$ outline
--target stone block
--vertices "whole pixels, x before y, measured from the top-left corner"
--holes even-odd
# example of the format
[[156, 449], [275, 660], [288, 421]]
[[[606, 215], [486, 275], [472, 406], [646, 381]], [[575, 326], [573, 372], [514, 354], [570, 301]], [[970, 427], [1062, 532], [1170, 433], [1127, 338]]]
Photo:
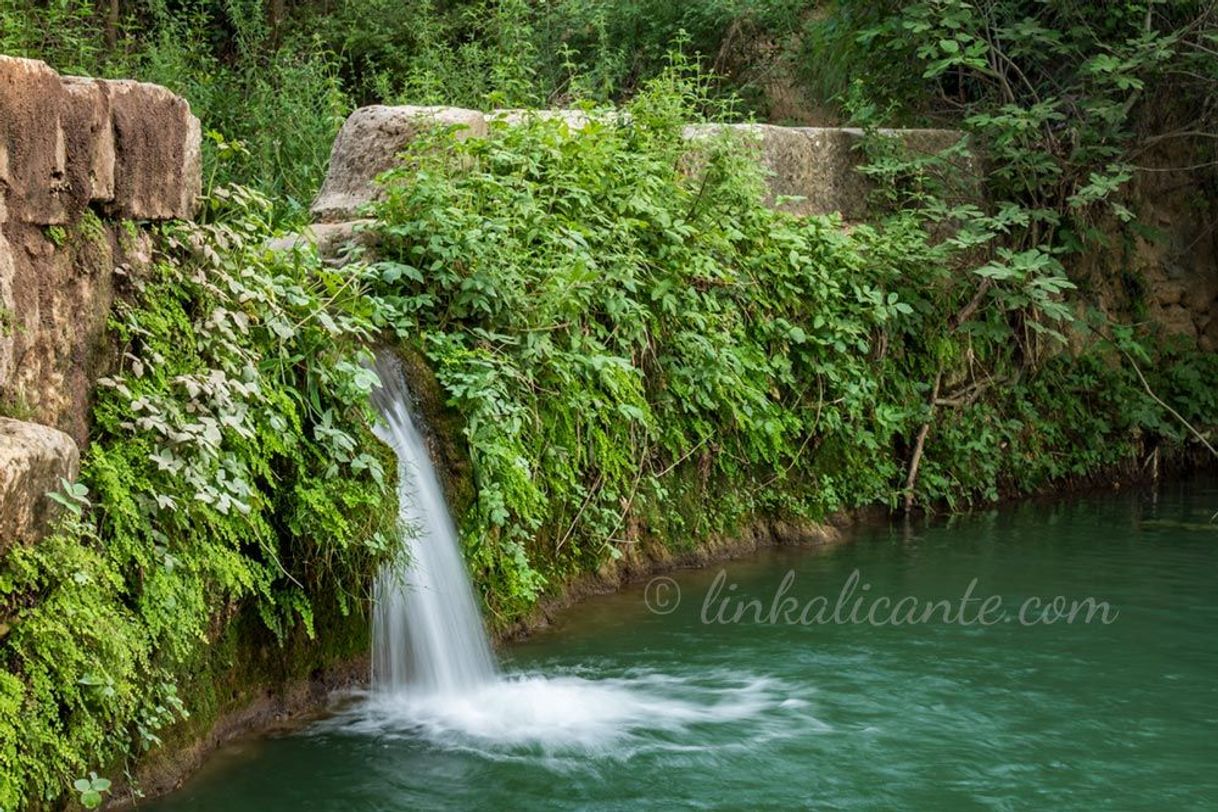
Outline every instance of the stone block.
[[5, 195], [6, 219], [41, 224], [62, 224], [68, 222], [67, 194], [69, 190], [64, 132], [61, 125], [61, 114], [66, 95], [58, 75], [43, 62], [0, 55], [0, 191]]
[[186, 101], [158, 85], [123, 80], [103, 82], [110, 96], [114, 131], [115, 165], [113, 208], [120, 216], [135, 219], [186, 219], [192, 216], [201, 185], [199, 157], [200, 143], [200, 128]]
[[68, 135], [68, 165], [74, 183], [82, 183], [87, 190], [86, 199], [91, 202], [110, 202], [114, 197], [115, 163], [115, 147], [109, 94], [103, 82], [84, 77], [64, 77], [63, 86], [67, 96], [64, 119], [65, 131]]
[[311, 210], [315, 219], [324, 222], [337, 222], [358, 219], [361, 207], [378, 198], [377, 176], [396, 165], [399, 155], [418, 134], [428, 128], [448, 126], [460, 126], [458, 137], [484, 136], [487, 132], [487, 121], [481, 112], [459, 108], [406, 106], [392, 107], [379, 105], [360, 108], [349, 116], [337, 137], [331, 153], [329, 171]]
[[[685, 137], [695, 143], [726, 131], [736, 134], [756, 148], [758, 158], [767, 173], [767, 202], [793, 214], [804, 215], [839, 213], [845, 221], [861, 221], [868, 216], [868, 198], [873, 186], [856, 170], [866, 160], [859, 149], [865, 132], [855, 128], [786, 127], [763, 124], [702, 124], [685, 127]], [[881, 134], [900, 139], [906, 149], [915, 154], [932, 154], [959, 142], [962, 133], [946, 130], [881, 130]], [[778, 198], [795, 198], [778, 205]]]
[[14, 346], [18, 327], [16, 305], [14, 294], [15, 266], [11, 248], [0, 228], [0, 393], [4, 392], [13, 370], [14, 362]]
[[118, 216], [147, 220], [191, 217], [201, 188], [201, 130], [186, 101], [162, 87], [145, 83], [60, 76], [40, 61], [0, 56], [0, 220], [39, 225], [68, 225], [91, 203], [101, 203]]
[[46, 533], [54, 513], [54, 503], [46, 493], [60, 489], [60, 479], [74, 480], [79, 470], [79, 453], [75, 442], [67, 434], [43, 425], [0, 417], [0, 554], [13, 545], [35, 541]]

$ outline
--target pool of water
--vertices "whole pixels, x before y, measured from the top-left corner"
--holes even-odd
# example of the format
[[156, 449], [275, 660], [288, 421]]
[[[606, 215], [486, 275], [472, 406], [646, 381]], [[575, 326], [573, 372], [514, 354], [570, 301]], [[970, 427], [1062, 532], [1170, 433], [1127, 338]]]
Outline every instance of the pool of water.
[[851, 542], [826, 550], [776, 549], [599, 597], [564, 612], [555, 626], [501, 652], [506, 678], [485, 688], [447, 697], [347, 697], [329, 717], [293, 733], [243, 740], [221, 750], [179, 791], [145, 807], [161, 810], [294, 810], [750, 808], [883, 809], [1216, 809], [1218, 804], [1218, 527], [1207, 525], [1218, 508], [1218, 484], [1208, 481], [1062, 503], [1036, 503], [944, 521], [861, 530]]

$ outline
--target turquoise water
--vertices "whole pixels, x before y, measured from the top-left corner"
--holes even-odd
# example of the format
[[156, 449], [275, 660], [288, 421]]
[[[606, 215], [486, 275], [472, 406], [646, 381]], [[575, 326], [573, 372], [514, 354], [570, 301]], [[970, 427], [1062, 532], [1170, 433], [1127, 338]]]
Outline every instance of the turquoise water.
[[[852, 542], [827, 550], [774, 550], [587, 601], [563, 613], [555, 626], [501, 652], [508, 680], [478, 692], [432, 699], [348, 697], [330, 717], [297, 732], [239, 742], [217, 753], [183, 789], [149, 806], [159, 810], [295, 810], [749, 808], [880, 809], [1218, 809], [1218, 528], [1205, 526], [1218, 508], [1218, 484], [1165, 485], [1160, 491], [1027, 506], [935, 523], [860, 530]], [[897, 627], [865, 622], [873, 599], [959, 602], [976, 578], [962, 624], [957, 616]], [[1059, 595], [1081, 607], [1073, 622], [1022, 623], [1018, 611], [1030, 597], [1049, 605]], [[831, 615], [843, 588], [857, 571], [857, 583], [838, 624]], [[785, 577], [793, 603], [773, 600]], [[733, 623], [735, 608], [749, 598], [759, 601]], [[865, 600], [854, 624], [848, 611], [859, 597]], [[976, 614], [989, 596], [992, 602], [982, 625]], [[1100, 605], [1088, 624], [1086, 597]], [[718, 578], [718, 599], [703, 605]], [[1035, 604], [1024, 620], [1042, 618]]]

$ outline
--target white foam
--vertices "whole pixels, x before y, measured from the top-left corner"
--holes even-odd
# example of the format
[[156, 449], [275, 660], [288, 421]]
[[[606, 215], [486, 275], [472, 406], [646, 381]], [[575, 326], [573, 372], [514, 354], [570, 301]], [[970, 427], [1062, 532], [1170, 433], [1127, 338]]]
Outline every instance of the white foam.
[[623, 677], [592, 679], [572, 675], [554, 676], [527, 674], [503, 677], [478, 687], [458, 692], [373, 692], [335, 717], [315, 727], [315, 731], [423, 740], [438, 748], [474, 751], [495, 759], [529, 756], [595, 755], [626, 758], [644, 750], [702, 750], [704, 746], [690, 742], [725, 741], [723, 737], [686, 735], [699, 728], [728, 725], [738, 728], [741, 736], [728, 739], [725, 748], [735, 741], [768, 739], [828, 728], [811, 716], [808, 701], [790, 698], [788, 687], [772, 679], [709, 674], [696, 681], [657, 674], [635, 673]]

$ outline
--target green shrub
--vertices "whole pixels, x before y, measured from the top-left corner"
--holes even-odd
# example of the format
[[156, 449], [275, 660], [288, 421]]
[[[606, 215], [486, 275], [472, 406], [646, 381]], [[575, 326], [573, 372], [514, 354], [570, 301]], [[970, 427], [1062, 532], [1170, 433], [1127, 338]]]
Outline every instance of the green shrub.
[[[795, 218], [764, 206], [762, 177], [749, 145], [724, 137], [691, 150], [681, 129], [710, 105], [705, 80], [676, 68], [653, 81], [625, 110], [595, 110], [596, 123], [577, 133], [555, 119], [493, 128], [489, 138], [458, 141], [448, 132], [415, 143], [403, 167], [386, 174], [386, 200], [374, 207], [378, 257], [366, 278], [383, 322], [429, 357], [450, 404], [463, 418], [478, 498], [462, 521], [467, 551], [488, 604], [502, 622], [528, 610], [545, 584], [652, 540], [683, 547], [713, 531], [729, 531], [752, 516], [784, 513], [813, 518], [866, 503], [899, 504], [920, 429], [936, 417], [915, 491], [922, 503], [963, 505], [1093, 472], [1131, 455], [1147, 436], [1181, 438], [1124, 368], [1105, 364], [1101, 346], [1080, 360], [1063, 354], [1058, 334], [1072, 322], [1060, 265], [1034, 252], [1001, 253], [968, 274], [978, 234], [927, 230], [920, 210], [901, 210], [881, 224], [844, 229], [835, 217]], [[1217, 367], [1212, 356], [1171, 396], [1191, 413], [1213, 421], [1215, 404], [1198, 382]], [[1045, 350], [1030, 364], [1025, 342], [1029, 323], [1042, 325]], [[982, 283], [986, 305], [965, 316]]]

